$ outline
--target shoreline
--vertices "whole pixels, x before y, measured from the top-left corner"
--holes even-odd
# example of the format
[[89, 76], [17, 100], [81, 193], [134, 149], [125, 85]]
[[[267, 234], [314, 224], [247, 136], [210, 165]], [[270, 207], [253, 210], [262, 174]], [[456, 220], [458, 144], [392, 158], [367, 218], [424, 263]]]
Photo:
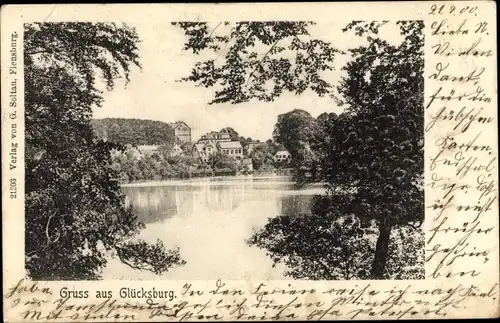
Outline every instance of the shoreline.
[[140, 181], [129, 183], [124, 183], [119, 186], [126, 187], [154, 186], [164, 186], [184, 184], [204, 183], [209, 183], [211, 182], [219, 184], [226, 182], [229, 183], [234, 183], [234, 180], [243, 181], [248, 181], [268, 179], [276, 179], [281, 183], [292, 183], [292, 181], [283, 181], [283, 179], [287, 179], [291, 180], [292, 176], [281, 175], [269, 176], [270, 175], [262, 176], [239, 175], [235, 176], [221, 176], [199, 177], [195, 177], [187, 179], [176, 179], [158, 180]]
[[[215, 185], [233, 185], [236, 181], [241, 182], [252, 182], [256, 184], [263, 183], [267, 184], [272, 183], [289, 184], [293, 184], [292, 177], [287, 175], [279, 176], [281, 175], [269, 176], [247, 176], [243, 175], [241, 176], [226, 176], [202, 177], [187, 179], [154, 180], [129, 183], [120, 184], [121, 187], [145, 187], [168, 186], [176, 186], [180, 185], [193, 186], [201, 184], [206, 185], [214, 184]], [[326, 183], [314, 183], [304, 188], [321, 187]]]

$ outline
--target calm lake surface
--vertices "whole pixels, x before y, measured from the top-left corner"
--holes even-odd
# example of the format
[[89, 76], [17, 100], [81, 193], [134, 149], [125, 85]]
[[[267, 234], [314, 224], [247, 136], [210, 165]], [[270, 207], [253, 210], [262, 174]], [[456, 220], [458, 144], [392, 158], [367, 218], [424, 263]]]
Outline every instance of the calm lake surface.
[[245, 241], [252, 236], [254, 230], [262, 228], [266, 224], [268, 219], [280, 215], [290, 215], [300, 213], [310, 214], [310, 205], [313, 195], [325, 192], [321, 186], [311, 187], [301, 190], [294, 189], [289, 177], [281, 177], [277, 176], [262, 178], [244, 176], [240, 177], [205, 178], [182, 181], [154, 182], [125, 185], [123, 189], [127, 197], [126, 202], [134, 207], [136, 214], [147, 225], [140, 238], [153, 243], [160, 238], [168, 248], [179, 247], [181, 256], [187, 263], [183, 266], [171, 269], [161, 276], [135, 270], [114, 259], [110, 261], [103, 274], [105, 279], [249, 279], [284, 279], [283, 272], [284, 268], [277, 266], [273, 269], [271, 260], [261, 248], [248, 246]]

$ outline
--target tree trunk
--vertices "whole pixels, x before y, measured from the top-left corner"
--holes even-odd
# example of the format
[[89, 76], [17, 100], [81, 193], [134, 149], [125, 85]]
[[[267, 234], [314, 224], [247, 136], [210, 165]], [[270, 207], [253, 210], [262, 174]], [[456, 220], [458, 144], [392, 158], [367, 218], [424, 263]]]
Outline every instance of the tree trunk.
[[375, 255], [371, 271], [372, 279], [378, 280], [382, 279], [385, 272], [386, 263], [388, 251], [390, 235], [391, 233], [391, 227], [387, 220], [381, 220], [379, 224], [379, 236], [376, 244]]

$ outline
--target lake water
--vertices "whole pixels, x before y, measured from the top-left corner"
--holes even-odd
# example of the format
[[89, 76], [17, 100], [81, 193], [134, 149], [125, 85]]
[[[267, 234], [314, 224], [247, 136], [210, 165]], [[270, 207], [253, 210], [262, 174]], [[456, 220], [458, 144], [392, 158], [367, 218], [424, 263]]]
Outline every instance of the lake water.
[[134, 207], [136, 213], [147, 226], [141, 235], [142, 239], [153, 243], [160, 238], [167, 247], [179, 247], [181, 256], [187, 263], [183, 266], [172, 269], [160, 276], [151, 273], [138, 271], [128, 267], [117, 260], [111, 260], [103, 273], [106, 279], [274, 279], [284, 279], [283, 270], [279, 265], [273, 268], [271, 260], [261, 248], [247, 246], [245, 240], [251, 237], [255, 229], [260, 229], [266, 224], [268, 219], [280, 215], [291, 215], [301, 213], [310, 214], [310, 206], [313, 195], [324, 193], [320, 186], [300, 190], [294, 189], [290, 178], [277, 176], [264, 178], [242, 177], [205, 178], [182, 181], [156, 182], [127, 185], [123, 189], [127, 197], [126, 202]]

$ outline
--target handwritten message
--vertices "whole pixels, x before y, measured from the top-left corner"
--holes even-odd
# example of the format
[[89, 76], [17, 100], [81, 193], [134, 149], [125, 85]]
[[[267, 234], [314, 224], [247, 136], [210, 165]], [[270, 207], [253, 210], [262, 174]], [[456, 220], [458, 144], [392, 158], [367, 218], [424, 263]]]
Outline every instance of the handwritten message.
[[428, 44], [426, 86], [426, 138], [430, 139], [426, 146], [427, 178], [426, 184], [427, 206], [427, 246], [426, 255], [428, 279], [449, 279], [457, 277], [477, 277], [498, 268], [497, 247], [498, 234], [495, 227], [498, 223], [497, 212], [497, 154], [495, 150], [496, 116], [495, 89], [491, 87], [495, 79], [493, 60], [492, 24], [480, 19], [480, 10], [477, 5], [457, 4], [450, 3], [430, 5], [427, 39]]
[[[422, 317], [446, 317], [450, 310], [465, 308], [468, 300], [472, 299], [482, 302], [494, 301], [497, 296], [496, 285], [486, 290], [474, 285], [459, 284], [452, 288], [419, 288], [419, 284], [409, 282], [393, 288], [379, 288], [369, 283], [361, 283], [344, 288], [336, 287], [336, 283], [322, 284], [320, 288], [299, 282], [295, 284], [277, 284], [286, 288], [278, 287], [272, 282], [256, 282], [249, 286], [242, 286], [237, 282], [225, 282], [220, 280], [206, 284], [185, 283], [173, 297], [139, 299], [129, 297], [132, 295], [123, 292], [123, 288], [111, 289], [105, 292], [99, 289], [74, 291], [70, 295], [66, 286], [57, 291], [36, 282], [21, 280], [7, 291], [5, 297], [7, 309], [17, 309], [22, 321], [78, 321], [111, 320], [127, 321], [142, 320], [260, 320], [299, 319], [313, 320], [343, 318], [351, 319], [372, 317], [394, 319], [402, 319]], [[151, 290], [155, 287], [143, 286], [139, 290]], [[119, 297], [106, 297], [113, 294]], [[300, 284], [304, 287], [293, 287]]]

